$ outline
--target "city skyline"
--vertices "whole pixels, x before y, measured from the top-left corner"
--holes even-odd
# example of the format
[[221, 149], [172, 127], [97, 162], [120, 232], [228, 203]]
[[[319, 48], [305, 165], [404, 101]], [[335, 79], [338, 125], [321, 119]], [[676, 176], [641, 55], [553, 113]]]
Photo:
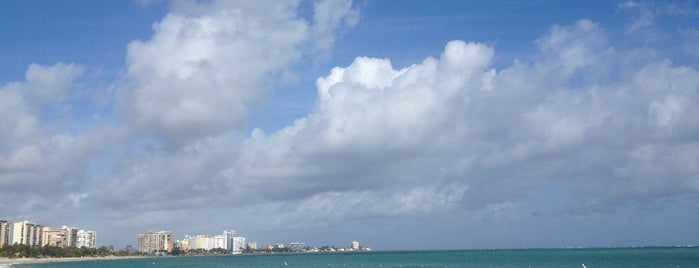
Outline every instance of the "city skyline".
[[42, 247], [43, 246], [51, 246], [64, 248], [67, 247], [74, 247], [79, 248], [83, 247], [90, 248], [97, 248], [97, 231], [80, 229], [63, 225], [61, 228], [54, 228], [30, 221], [25, 219], [25, 220], [15, 222], [0, 218], [0, 247], [7, 245], [12, 245], [16, 244]]
[[443, 249], [589, 247], [697, 245], [699, 234], [699, 82], [699, 7], [697, 1], [377, 1], [373, 0], [209, 1], [184, 0], [70, 1], [0, 1], [0, 171], [0, 219], [31, 219], [46, 226], [77, 226], [98, 232], [98, 243], [123, 248], [147, 230], [169, 230], [179, 235], [192, 231], [213, 234], [230, 225], [261, 244], [300, 240], [310, 245], [342, 245], [355, 240], [379, 249]]
[[[124, 250], [129, 251], [133, 244], [127, 244], [124, 248], [116, 249], [114, 245], [98, 244], [96, 238], [96, 231], [79, 229], [74, 227], [63, 226], [56, 229], [26, 220], [15, 222], [0, 218], [0, 246], [17, 244], [35, 246], [77, 247], [85, 247], [89, 248], [106, 247], [112, 250]], [[221, 249], [228, 250], [234, 254], [240, 253], [247, 248], [258, 249], [256, 241], [246, 241], [246, 237], [238, 236], [236, 230], [228, 229], [222, 231], [223, 235], [215, 235], [198, 233], [192, 236], [187, 233], [182, 235], [182, 239], [176, 239], [173, 231], [149, 231], [138, 234], [136, 248], [139, 252], [150, 254], [156, 249], [164, 250], [167, 254], [171, 254], [173, 249], [177, 247], [184, 251], [201, 249], [206, 251], [214, 249]], [[266, 243], [266, 248], [284, 248], [285, 244], [278, 241]], [[351, 246], [339, 249], [360, 250], [359, 242], [355, 240], [351, 242]], [[293, 249], [295, 244], [306, 245], [302, 242], [288, 242]], [[329, 244], [322, 245], [329, 246]]]

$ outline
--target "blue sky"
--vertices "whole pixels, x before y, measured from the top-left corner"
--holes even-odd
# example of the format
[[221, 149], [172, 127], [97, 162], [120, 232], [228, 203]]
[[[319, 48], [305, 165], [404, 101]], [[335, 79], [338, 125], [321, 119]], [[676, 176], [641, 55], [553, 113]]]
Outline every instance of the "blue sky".
[[15, 221], [27, 219], [53, 227], [68, 225], [98, 231], [98, 245], [133, 245], [139, 232], [171, 229], [177, 237], [233, 229], [258, 245], [302, 241], [310, 245], [347, 245], [353, 240], [380, 249], [489, 248], [666, 245], [696, 244], [699, 204], [699, 54], [699, 7], [693, 1], [370, 1], [328, 0], [320, 1], [0, 1], [0, 161], [0, 218]]

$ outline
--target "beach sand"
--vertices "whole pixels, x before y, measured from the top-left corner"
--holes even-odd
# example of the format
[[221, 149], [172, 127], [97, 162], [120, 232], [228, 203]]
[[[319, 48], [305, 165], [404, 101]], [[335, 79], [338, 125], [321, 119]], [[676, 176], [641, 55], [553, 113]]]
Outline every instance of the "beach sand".
[[144, 258], [141, 256], [107, 256], [105, 257], [76, 257], [54, 258], [0, 258], [0, 265], [20, 264], [27, 263], [35, 263], [58, 262], [86, 261], [101, 260], [127, 259], [132, 258]]

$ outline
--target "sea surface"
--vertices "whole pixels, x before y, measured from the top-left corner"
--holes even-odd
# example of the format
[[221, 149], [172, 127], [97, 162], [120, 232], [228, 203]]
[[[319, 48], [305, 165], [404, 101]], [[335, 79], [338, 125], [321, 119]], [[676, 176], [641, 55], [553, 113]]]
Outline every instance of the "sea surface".
[[68, 262], [12, 265], [16, 268], [65, 268], [72, 267], [79, 268], [166, 267], [234, 267], [284, 268], [297, 267], [311, 268], [318, 267], [332, 268], [371, 267], [387, 268], [391, 267], [404, 268], [410, 267], [425, 268], [482, 267], [573, 267], [580, 268], [584, 266], [588, 268], [613, 267], [699, 267], [699, 247], [670, 247], [666, 248], [625, 248], [603, 249], [529, 249], [507, 250], [470, 250], [448, 251], [387, 251], [340, 253], [267, 254], [253, 255], [229, 255], [166, 257]]

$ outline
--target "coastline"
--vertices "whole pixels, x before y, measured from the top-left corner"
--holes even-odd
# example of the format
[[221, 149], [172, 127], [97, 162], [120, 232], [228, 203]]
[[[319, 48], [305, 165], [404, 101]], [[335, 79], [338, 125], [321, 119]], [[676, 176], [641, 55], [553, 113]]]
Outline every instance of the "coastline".
[[67, 262], [87, 261], [106, 260], [128, 259], [141, 258], [145, 258], [145, 256], [107, 256], [103, 257], [65, 257], [31, 258], [0, 258], [0, 266], [8, 266], [20, 264], [39, 263], [44, 263]]

